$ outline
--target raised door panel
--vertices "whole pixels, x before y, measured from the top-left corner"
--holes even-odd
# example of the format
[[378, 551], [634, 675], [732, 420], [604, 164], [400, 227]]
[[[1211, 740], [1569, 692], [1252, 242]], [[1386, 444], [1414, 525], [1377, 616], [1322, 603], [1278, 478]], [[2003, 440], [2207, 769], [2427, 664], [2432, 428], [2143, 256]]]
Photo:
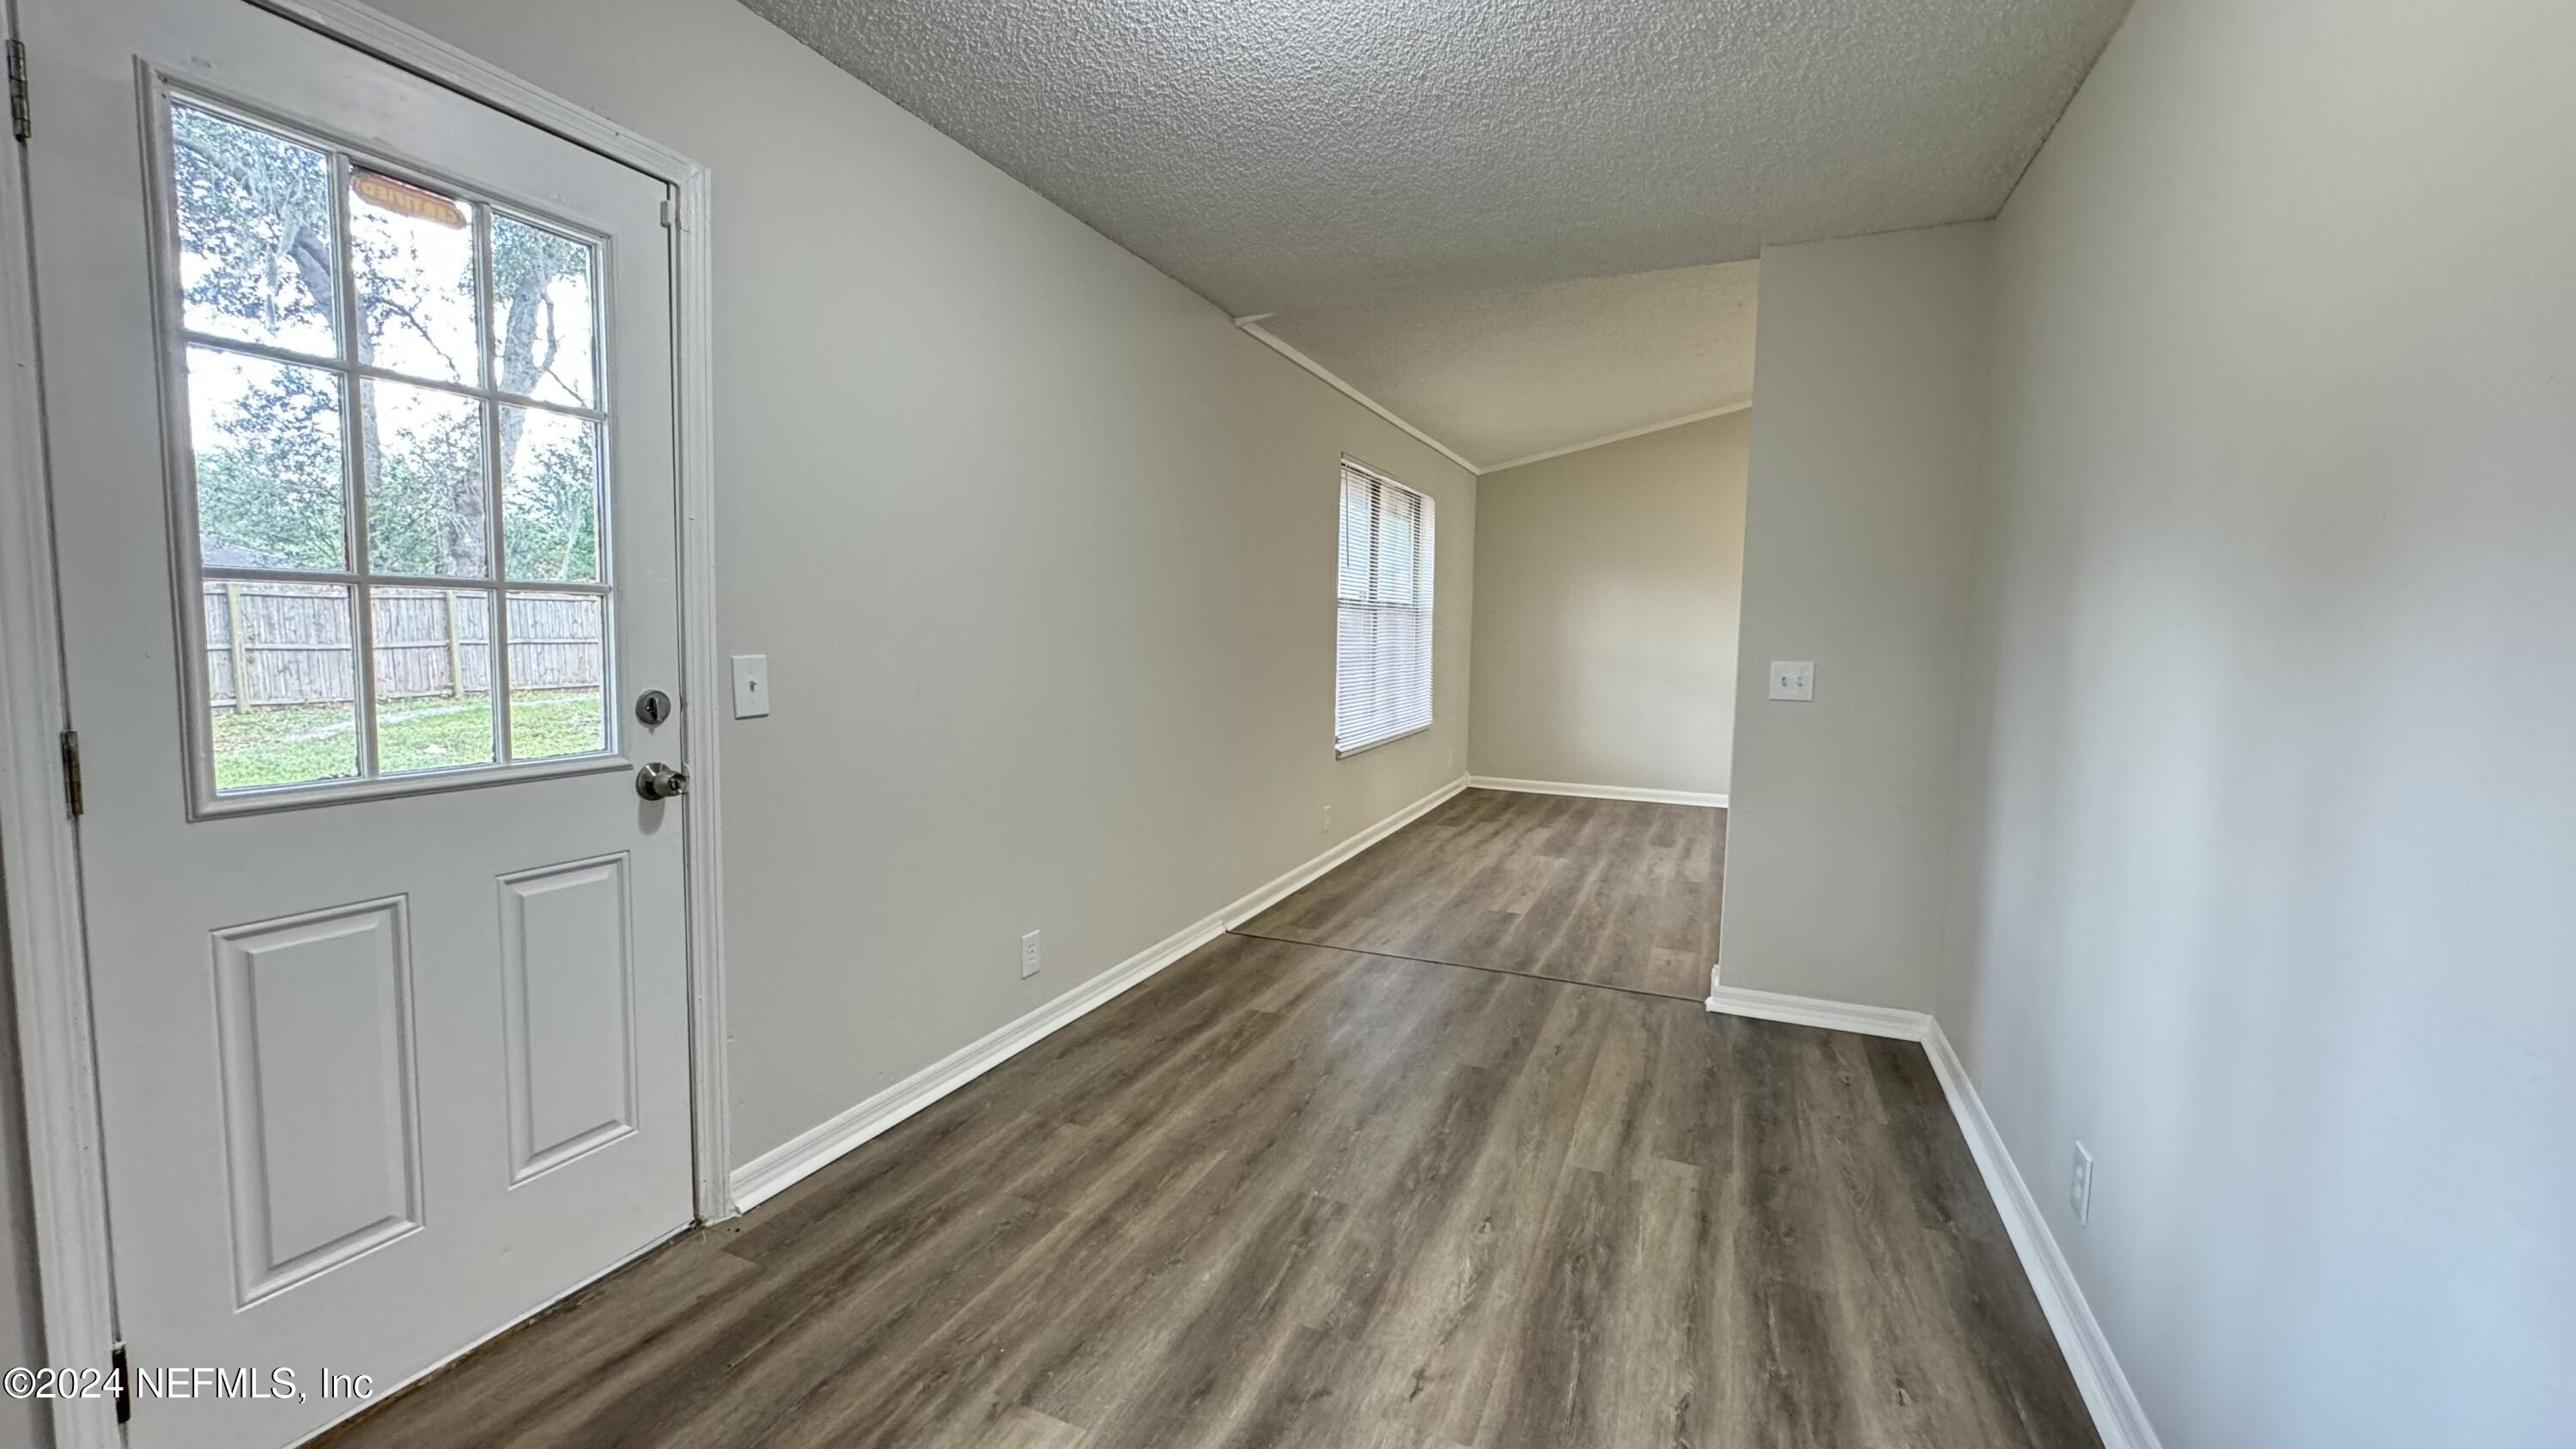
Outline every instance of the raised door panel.
[[622, 854], [508, 875], [500, 880], [504, 1009], [512, 1130], [512, 1182], [522, 1182], [634, 1132], [636, 1096], [628, 858]]
[[213, 935], [220, 1049], [238, 1300], [244, 1307], [421, 1228], [423, 1218], [406, 903], [398, 897], [220, 930]]

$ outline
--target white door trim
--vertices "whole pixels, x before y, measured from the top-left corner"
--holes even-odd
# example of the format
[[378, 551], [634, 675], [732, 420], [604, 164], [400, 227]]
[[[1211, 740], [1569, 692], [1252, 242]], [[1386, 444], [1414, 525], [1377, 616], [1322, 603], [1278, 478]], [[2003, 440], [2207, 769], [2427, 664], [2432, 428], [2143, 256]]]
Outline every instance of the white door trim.
[[[46, 1363], [67, 1367], [106, 1367], [115, 1337], [100, 1126], [81, 918], [76, 840], [66, 801], [59, 736], [68, 717], [43, 447], [29, 222], [22, 153], [0, 165], [0, 344], [6, 351], [6, 448], [0, 450], [0, 730], [0, 898], [6, 908]], [[52, 1405], [55, 1449], [115, 1449], [121, 1441], [111, 1402], [62, 1398]], [[12, 41], [18, 36], [14, 8], [5, 17]]]
[[[65, 806], [58, 736], [68, 718], [44, 456], [23, 152], [0, 167], [0, 406], [11, 442], [0, 450], [0, 762], [0, 898], [5, 898], [16, 1001], [46, 1360], [57, 1367], [106, 1367], [115, 1335], [95, 1057], [81, 925], [77, 839]], [[677, 199], [673, 310], [677, 398], [682, 672], [690, 781], [685, 803], [694, 1194], [698, 1220], [714, 1222], [735, 1214], [729, 1178], [718, 722], [727, 693], [718, 666], [715, 608], [710, 174], [706, 166], [354, 0], [247, 1], [672, 185]], [[116, 1449], [122, 1442], [110, 1399], [54, 1401], [56, 1449]], [[35, 140], [43, 145], [42, 56], [32, 56]]]

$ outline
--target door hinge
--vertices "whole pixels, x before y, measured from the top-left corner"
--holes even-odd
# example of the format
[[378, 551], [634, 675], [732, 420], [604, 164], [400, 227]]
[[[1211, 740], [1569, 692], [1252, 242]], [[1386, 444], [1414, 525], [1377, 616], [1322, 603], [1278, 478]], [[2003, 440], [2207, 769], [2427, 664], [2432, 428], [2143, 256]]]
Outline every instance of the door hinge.
[[84, 812], [84, 796], [81, 760], [77, 731], [65, 730], [60, 735], [60, 749], [67, 806], [71, 815], [78, 818]]
[[13, 132], [17, 140], [23, 143], [31, 139], [32, 123], [26, 52], [22, 42], [13, 37], [7, 41], [7, 71]]
[[122, 1424], [130, 1422], [132, 1403], [127, 1350], [124, 1342], [118, 1341], [112, 1346], [111, 1359], [112, 1378], [115, 1388], [115, 1411], [117, 1423]]
[[677, 198], [665, 195], [660, 204], [660, 223], [667, 229], [677, 229], [679, 222], [679, 204]]

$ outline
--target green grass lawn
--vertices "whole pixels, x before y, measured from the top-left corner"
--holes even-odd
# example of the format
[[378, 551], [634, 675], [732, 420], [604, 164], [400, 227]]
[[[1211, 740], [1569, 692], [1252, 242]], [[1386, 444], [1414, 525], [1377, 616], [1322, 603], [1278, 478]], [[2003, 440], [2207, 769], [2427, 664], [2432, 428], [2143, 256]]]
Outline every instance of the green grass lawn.
[[[214, 754], [219, 791], [349, 777], [357, 774], [353, 710], [344, 706], [255, 707], [247, 711], [216, 709], [213, 719]], [[489, 696], [462, 700], [434, 699], [387, 701], [378, 707], [379, 768], [386, 775], [492, 762], [493, 730]], [[602, 706], [599, 691], [520, 691], [511, 696], [512, 754], [521, 761], [593, 752], [603, 748]]]

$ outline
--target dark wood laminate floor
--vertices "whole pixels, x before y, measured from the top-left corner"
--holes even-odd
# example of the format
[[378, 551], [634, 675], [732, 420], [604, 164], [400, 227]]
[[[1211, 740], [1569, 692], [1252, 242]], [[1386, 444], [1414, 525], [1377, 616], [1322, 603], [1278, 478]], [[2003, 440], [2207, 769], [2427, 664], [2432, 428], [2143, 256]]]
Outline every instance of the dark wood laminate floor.
[[1229, 934], [737, 1222], [689, 1235], [323, 1442], [380, 1449], [831, 1446], [835, 1449], [1193, 1449], [1197, 1446], [1303, 1446], [1307, 1449], [2011, 1449], [2078, 1449], [2098, 1442], [1923, 1054], [1915, 1045], [1710, 1015], [1691, 1002]]
[[1240, 927], [1247, 934], [1598, 984], [1702, 1001], [1717, 959], [1726, 814], [1722, 809], [1472, 789], [1461, 794]]

